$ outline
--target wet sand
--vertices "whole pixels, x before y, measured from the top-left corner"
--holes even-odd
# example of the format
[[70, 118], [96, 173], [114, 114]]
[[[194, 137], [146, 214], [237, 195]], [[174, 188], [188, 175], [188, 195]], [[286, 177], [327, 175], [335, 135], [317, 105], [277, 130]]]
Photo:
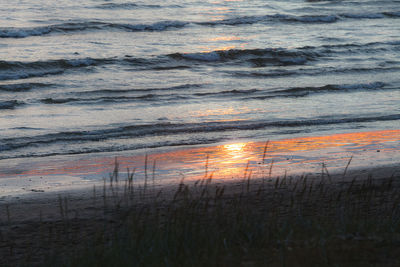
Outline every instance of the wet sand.
[[[34, 160], [14, 175], [11, 171], [21, 164], [10, 165], [1, 172], [0, 223], [0, 230], [2, 242], [0, 249], [4, 255], [10, 254], [2, 263], [12, 265], [20, 259], [25, 257], [32, 247], [38, 251], [35, 260], [40, 261], [50, 245], [43, 244], [40, 231], [44, 226], [47, 230], [57, 232], [56, 245], [62, 247], [79, 245], [80, 241], [95, 234], [105, 223], [117, 226], [120, 222], [118, 218], [132, 203], [127, 198], [127, 168], [136, 170], [132, 184], [135, 196], [142, 195], [132, 204], [140, 206], [151, 202], [156, 198], [164, 198], [167, 203], [173, 196], [182, 181], [189, 185], [205, 178], [210, 179], [211, 186], [224, 187], [226, 197], [233, 196], [242, 190], [244, 182], [249, 181], [254, 188], [258, 188], [262, 184], [266, 184], [265, 191], [272, 190], [277, 178], [298, 179], [305, 176], [315, 179], [324, 179], [329, 182], [332, 190], [341, 190], [341, 185], [350, 183], [354, 180], [361, 183], [370, 177], [377, 181], [394, 179], [396, 190], [400, 189], [400, 142], [400, 130], [368, 132], [261, 142], [245, 142], [224, 144], [217, 146], [192, 148], [129, 156], [125, 155], [75, 158], [55, 158], [50, 162], [46, 163], [41, 160]], [[119, 174], [117, 186], [114, 176], [113, 186], [110, 185], [110, 176], [117, 160]], [[67, 245], [61, 236], [80, 233], [73, 243]], [[66, 222], [74, 226], [67, 233], [63, 232]], [[11, 246], [15, 251], [9, 252]], [[10, 238], [14, 244], [9, 244]]]
[[[61, 219], [62, 215], [60, 209], [60, 205], [65, 205], [63, 201], [67, 200], [68, 211], [70, 218], [91, 218], [95, 215], [103, 214], [104, 208], [104, 192], [106, 194], [107, 208], [113, 208], [114, 198], [120, 198], [124, 195], [126, 182], [124, 180], [119, 181], [119, 191], [114, 181], [114, 188], [118, 193], [111, 192], [110, 183], [107, 179], [106, 186], [106, 192], [104, 190], [104, 185], [99, 185], [88, 188], [84, 188], [55, 192], [37, 192], [17, 198], [0, 201], [0, 211], [1, 225], [6, 225], [8, 220], [7, 209], [9, 210], [9, 219], [14, 223], [29, 223], [33, 221], [45, 220], [56, 221]], [[312, 179], [319, 179], [323, 176], [333, 184], [350, 183], [354, 178], [358, 182], [364, 181], [370, 177], [377, 181], [393, 177], [400, 180], [400, 164], [396, 164], [377, 167], [357, 169], [352, 168], [350, 164], [344, 177], [345, 165], [342, 170], [335, 172], [313, 173], [293, 175], [286, 175], [287, 178], [296, 179], [302, 176], [306, 175]], [[147, 184], [146, 199], [151, 201], [155, 194], [161, 191], [163, 197], [168, 198], [175, 193], [178, 188], [179, 184], [157, 184], [153, 185], [150, 179]], [[212, 175], [212, 185], [219, 186], [225, 186], [227, 194], [234, 194], [236, 189], [243, 183], [243, 177], [229, 181], [215, 179]], [[276, 181], [277, 177], [281, 179], [286, 176], [270, 176], [266, 175], [265, 178], [250, 178], [252, 185], [256, 187], [266, 181], [271, 185]], [[144, 188], [143, 183], [138, 183], [133, 186], [138, 193]], [[188, 185], [195, 184], [195, 180], [182, 181]], [[247, 177], [251, 174], [248, 172]]]
[[242, 178], [245, 170], [252, 171], [252, 178], [260, 178], [267, 175], [277, 176], [290, 175], [313, 174], [321, 172], [322, 162], [331, 173], [340, 172], [347, 164], [351, 158], [350, 169], [354, 170], [394, 165], [400, 162], [400, 130], [386, 130], [384, 131], [362, 132], [277, 140], [232, 142], [211, 146], [180, 148], [171, 148], [164, 150], [156, 150], [133, 152], [62, 156], [43, 158], [0, 160], [0, 203], [11, 201], [17, 197], [23, 197], [41, 194], [47, 192], [59, 193], [83, 189], [91, 189], [94, 185], [101, 186], [105, 177], [107, 180], [117, 160], [122, 180], [126, 178], [127, 168], [135, 171], [134, 180], [141, 184], [147, 178], [156, 180], [157, 185], [178, 184], [183, 177], [186, 181], [202, 178], [205, 171], [213, 174], [213, 178], [223, 181], [229, 181]]
[[157, 190], [174, 191], [180, 182], [191, 183], [210, 175], [215, 183], [228, 185], [242, 182], [243, 178], [249, 176], [254, 181], [285, 176], [296, 177], [306, 175], [318, 177], [323, 173], [331, 175], [334, 182], [342, 180], [343, 171], [347, 168], [345, 177], [359, 177], [364, 179], [370, 175], [375, 179], [385, 178], [399, 174], [400, 164], [400, 130], [365, 132], [279, 140], [263, 142], [249, 142], [231, 143], [214, 146], [173, 150], [143, 155], [127, 155], [108, 156], [55, 158], [47, 163], [40, 159], [33, 160], [18, 173], [11, 173], [22, 164], [5, 165], [4, 160], [0, 175], [0, 218], [6, 218], [6, 206], [10, 206], [12, 221], [16, 222], [39, 219], [39, 214], [44, 219], [60, 219], [59, 198], [69, 198], [71, 213], [81, 216], [92, 215], [94, 206], [102, 206], [104, 180], [109, 186], [109, 179], [117, 161], [120, 182], [122, 186], [127, 178], [127, 168], [135, 172], [133, 179], [134, 186], [143, 186], [146, 179], [149, 187], [154, 185]]

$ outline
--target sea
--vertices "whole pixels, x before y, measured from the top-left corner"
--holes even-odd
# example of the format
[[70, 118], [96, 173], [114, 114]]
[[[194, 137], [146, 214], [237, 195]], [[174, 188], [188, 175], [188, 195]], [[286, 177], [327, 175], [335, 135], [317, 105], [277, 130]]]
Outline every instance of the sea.
[[144, 154], [159, 151], [243, 142], [255, 142], [361, 132], [400, 130], [400, 0], [201, 0], [146, 0], [140, 1], [118, 0], [18, 0], [14, 1], [0, 0], [0, 160], [4, 170], [15, 162], [29, 164], [32, 160], [49, 161], [53, 157], [76, 157], [84, 155], [117, 155]]

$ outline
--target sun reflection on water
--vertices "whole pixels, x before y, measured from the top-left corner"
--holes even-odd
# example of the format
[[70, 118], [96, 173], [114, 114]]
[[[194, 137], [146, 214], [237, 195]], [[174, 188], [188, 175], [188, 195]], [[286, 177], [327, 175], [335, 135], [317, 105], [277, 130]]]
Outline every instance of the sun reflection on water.
[[243, 147], [247, 144], [245, 143], [236, 143], [234, 144], [230, 144], [224, 145], [224, 148], [230, 152], [232, 152], [236, 153], [242, 151]]
[[245, 154], [244, 149], [246, 145], [246, 143], [236, 143], [232, 144], [227, 144], [223, 146], [224, 150], [223, 149], [222, 154], [226, 154], [226, 156], [224, 157], [231, 158], [231, 160], [224, 162], [228, 162], [233, 163], [232, 159], [233, 160], [245, 157]]
[[[266, 147], [266, 142], [238, 142], [214, 146], [191, 148], [148, 154], [148, 168], [156, 161], [157, 168], [155, 171], [159, 179], [172, 180], [181, 173], [188, 179], [198, 179], [204, 176], [205, 165], [208, 157], [208, 171], [213, 173], [214, 179], [229, 179], [243, 177], [244, 170], [248, 164], [255, 175], [264, 173], [274, 161], [274, 175], [278, 175], [287, 170], [299, 173], [319, 170], [322, 162], [329, 163], [330, 168], [345, 166], [350, 156], [355, 155], [352, 165], [357, 162], [366, 166], [384, 162], [392, 163], [400, 159], [398, 152], [400, 148], [400, 130], [381, 131], [352, 133], [313, 137], [302, 137], [290, 139], [276, 140], [269, 141]], [[99, 179], [112, 170], [115, 157], [99, 157], [90, 159], [86, 158], [78, 159], [73, 161], [41, 162], [35, 165], [31, 165], [30, 169], [20, 172], [17, 176], [74, 175], [80, 176], [91, 175], [97, 175]], [[128, 168], [137, 168], [137, 178], [143, 176], [144, 170], [144, 154], [129, 156], [121, 156], [117, 158], [122, 172]], [[0, 177], [12, 176], [8, 173], [0, 173]]]

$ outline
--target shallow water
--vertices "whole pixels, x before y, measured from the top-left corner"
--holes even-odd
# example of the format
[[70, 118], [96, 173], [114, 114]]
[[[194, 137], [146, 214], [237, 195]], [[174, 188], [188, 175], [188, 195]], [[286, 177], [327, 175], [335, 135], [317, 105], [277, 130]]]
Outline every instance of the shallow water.
[[142, 187], [144, 182], [154, 186], [163, 186], [183, 181], [189, 183], [209, 178], [218, 183], [246, 179], [254, 180], [259, 178], [269, 180], [278, 177], [294, 177], [302, 175], [320, 175], [337, 177], [343, 180], [347, 169], [361, 179], [369, 175], [383, 177], [398, 174], [398, 168], [400, 144], [399, 140], [400, 130], [385, 130], [383, 131], [359, 132], [312, 137], [303, 137], [262, 142], [250, 142], [229, 143], [213, 146], [199, 146], [157, 151], [144, 155], [140, 154], [122, 152], [103, 153], [63, 156], [53, 156], [45, 158], [33, 158], [28, 161], [23, 159], [9, 159], [0, 161], [0, 201], [6, 201], [26, 195], [39, 194], [45, 192], [56, 193], [65, 192], [71, 194], [71, 190], [86, 189], [78, 192], [91, 192], [94, 186], [102, 188], [104, 180], [108, 184], [112, 173], [117, 169], [119, 179], [124, 185], [129, 173], [134, 173], [134, 183]]
[[115, 1], [87, 0], [78, 2], [70, 0], [58, 1], [18, 1], [18, 3], [1, 0], [0, 17], [0, 161], [9, 166], [11, 158], [20, 164], [22, 159], [42, 158], [44, 162], [49, 157], [110, 152], [129, 155], [149, 153], [173, 147], [180, 148], [215, 145], [223, 143], [258, 142], [307, 136], [323, 136], [341, 133], [399, 129], [400, 109], [400, 1], [299, 1], [180, 1]]

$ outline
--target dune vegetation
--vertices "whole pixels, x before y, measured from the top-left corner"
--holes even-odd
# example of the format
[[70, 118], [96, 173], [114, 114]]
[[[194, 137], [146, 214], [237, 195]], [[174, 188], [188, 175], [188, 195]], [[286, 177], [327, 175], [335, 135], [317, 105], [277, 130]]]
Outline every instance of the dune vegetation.
[[324, 164], [322, 174], [308, 176], [251, 178], [251, 171], [245, 170], [242, 178], [236, 181], [221, 183], [214, 179], [212, 173], [205, 173], [204, 178], [194, 182], [184, 181], [174, 186], [157, 187], [149, 174], [141, 185], [135, 183], [134, 172], [128, 171], [122, 177], [117, 163], [114, 171], [101, 189], [95, 188], [87, 204], [90, 216], [79, 216], [67, 197], [60, 196], [54, 203], [54, 209], [59, 210], [59, 218], [55, 220], [38, 220], [14, 224], [11, 218], [12, 208], [7, 206], [7, 218], [1, 218], [1, 266], [8, 266], [224, 266], [400, 266], [400, 176], [395, 174], [385, 178], [375, 179], [371, 176], [361, 177], [351, 177], [346, 174], [347, 167], [341, 175], [330, 175]]

